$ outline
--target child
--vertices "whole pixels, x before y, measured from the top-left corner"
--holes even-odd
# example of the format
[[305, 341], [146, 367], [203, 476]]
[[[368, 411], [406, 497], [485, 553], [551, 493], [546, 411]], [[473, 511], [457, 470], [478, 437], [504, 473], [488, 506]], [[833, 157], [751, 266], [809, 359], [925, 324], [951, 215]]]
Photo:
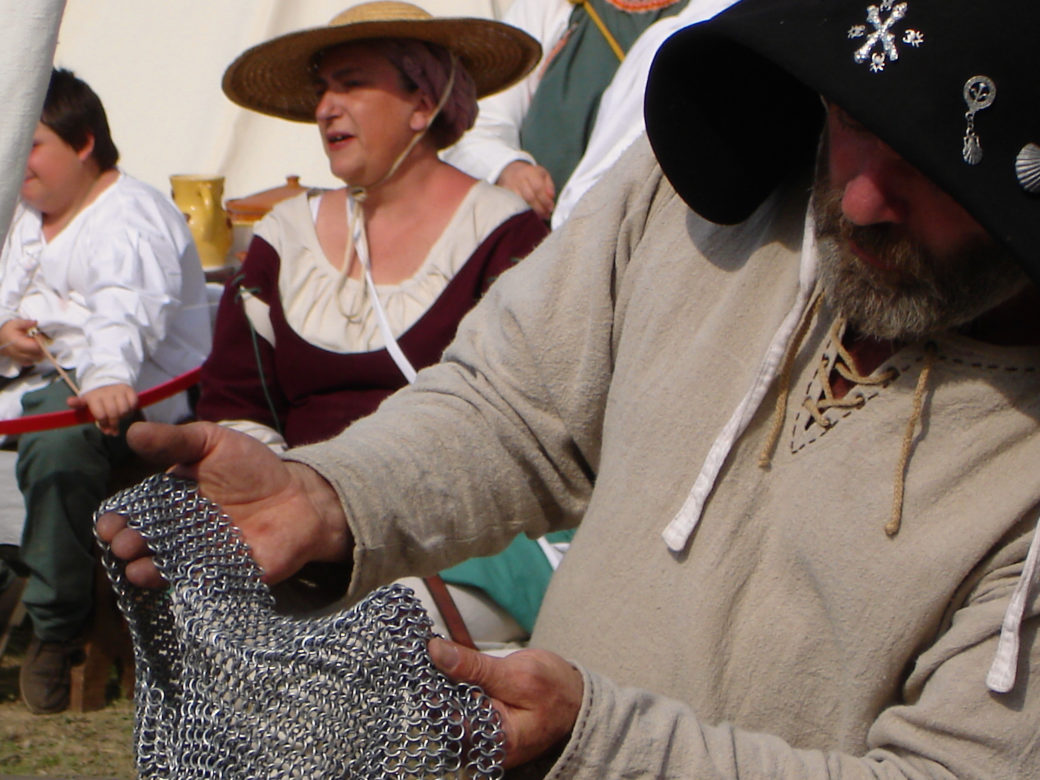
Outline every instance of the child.
[[[33, 623], [33, 636], [19, 677], [25, 703], [33, 713], [59, 712], [68, 706], [70, 666], [80, 647], [79, 639], [92, 605], [93, 551], [92, 514], [106, 494], [112, 467], [128, 456], [123, 433], [137, 410], [137, 392], [199, 366], [208, 352], [211, 339], [203, 273], [183, 215], [161, 192], [120, 172], [102, 103], [90, 87], [66, 70], [53, 71], [21, 190], [22, 204], [14, 219], [0, 258], [0, 371], [7, 379], [0, 392], [0, 416], [5, 417], [87, 407], [98, 423], [23, 434], [18, 441], [17, 479], [25, 501], [26, 517], [20, 554], [30, 573], [23, 600]], [[171, 422], [189, 415], [187, 400], [183, 393], [149, 408], [148, 418]]]

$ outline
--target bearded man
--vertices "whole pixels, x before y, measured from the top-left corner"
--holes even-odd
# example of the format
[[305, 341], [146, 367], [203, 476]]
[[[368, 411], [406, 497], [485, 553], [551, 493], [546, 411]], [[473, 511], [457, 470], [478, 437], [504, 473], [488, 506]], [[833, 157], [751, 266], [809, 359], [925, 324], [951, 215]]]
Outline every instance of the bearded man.
[[[1038, 601], [1040, 416], [1040, 259], [1040, 88], [1032, 33], [1040, 24], [1040, 5], [1026, 0], [982, 7], [964, 0], [745, 0], [713, 20], [677, 33], [659, 52], [647, 87], [647, 135], [534, 255], [503, 277], [464, 323], [443, 361], [340, 437], [275, 458], [216, 428], [136, 426], [130, 439], [140, 452], [170, 461], [230, 512], [272, 583], [312, 560], [349, 561], [351, 598], [405, 573], [422, 573], [503, 547], [513, 535], [580, 526], [539, 614], [531, 649], [495, 660], [434, 639], [429, 651], [446, 674], [481, 684], [495, 699], [505, 725], [507, 762], [552, 778], [679, 777], [758, 778], [915, 777], [1004, 778], [1040, 776]], [[98, 526], [138, 584], [162, 584], [141, 538], [110, 514]]]

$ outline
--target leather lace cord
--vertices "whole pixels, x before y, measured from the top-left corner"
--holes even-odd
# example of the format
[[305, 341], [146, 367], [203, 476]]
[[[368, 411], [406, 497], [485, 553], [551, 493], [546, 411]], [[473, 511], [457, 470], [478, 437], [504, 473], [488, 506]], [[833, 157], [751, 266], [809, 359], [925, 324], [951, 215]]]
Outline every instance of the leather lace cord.
[[898, 375], [898, 370], [890, 368], [877, 375], [864, 375], [856, 370], [854, 359], [840, 339], [845, 326], [845, 320], [839, 317], [832, 326], [829, 335], [830, 340], [834, 345], [837, 353], [832, 364], [825, 355], [821, 360], [819, 371], [823, 395], [821, 399], [806, 398], [803, 403], [804, 408], [809, 412], [815, 422], [825, 429], [830, 427], [832, 423], [822, 413], [831, 408], [845, 409], [862, 407], [867, 400], [861, 393], [847, 393], [841, 397], [836, 397], [830, 378], [832, 370], [851, 384], [858, 386], [883, 386], [894, 380]]
[[932, 341], [925, 344], [925, 360], [915, 388], [911, 414], [906, 427], [896, 472], [891, 517], [884, 530], [890, 537], [896, 535], [900, 530], [905, 489], [905, 477], [917, 426], [922, 414], [924, 396], [933, 366], [937, 357], [937, 347]]
[[[885, 386], [898, 376], [898, 370], [891, 367], [880, 373], [864, 375], [856, 369], [854, 359], [842, 342], [845, 320], [839, 317], [832, 325], [828, 337], [837, 352], [834, 358], [822, 357], [818, 371], [821, 384], [822, 398], [805, 398], [803, 405], [815, 422], [825, 430], [833, 424], [824, 414], [829, 409], [857, 409], [865, 405], [866, 399], [862, 393], [847, 393], [840, 397], [836, 397], [831, 378], [832, 371], [854, 386]], [[916, 384], [910, 413], [902, 441], [894, 479], [892, 505], [889, 519], [884, 528], [886, 534], [891, 537], [899, 533], [901, 524], [905, 492], [905, 478], [918, 425], [922, 416], [924, 397], [937, 356], [937, 347], [932, 341], [925, 345], [924, 364]], [[759, 464], [760, 468], [769, 468], [781, 432], [787, 408], [794, 358], [822, 301], [819, 295], [800, 325], [785, 356], [778, 382], [778, 395], [767, 440], [760, 453]]]
[[423, 579], [445, 623], [451, 639], [455, 642], [475, 650], [478, 649], [471, 636], [460, 612], [444, 581], [438, 574], [423, 578]]
[[788, 347], [784, 357], [778, 382], [778, 394], [771, 425], [770, 431], [759, 457], [759, 466], [764, 469], [770, 466], [773, 453], [781, 432], [786, 412], [794, 360], [799, 348], [804, 340], [810, 325], [815, 318], [823, 299], [822, 293], [814, 301], [804, 316]]

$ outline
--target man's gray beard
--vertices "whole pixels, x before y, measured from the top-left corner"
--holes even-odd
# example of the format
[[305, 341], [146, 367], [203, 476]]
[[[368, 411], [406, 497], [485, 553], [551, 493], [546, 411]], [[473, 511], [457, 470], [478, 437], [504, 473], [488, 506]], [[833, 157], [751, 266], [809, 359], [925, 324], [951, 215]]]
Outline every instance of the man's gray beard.
[[[841, 192], [831, 189], [824, 162], [818, 165], [812, 200], [818, 253], [818, 277], [826, 300], [861, 333], [881, 339], [911, 341], [967, 324], [1014, 296], [1029, 283], [1026, 276], [1009, 252], [993, 241], [971, 246], [939, 261], [892, 225], [855, 226], [841, 215]], [[849, 239], [878, 258], [893, 271], [880, 270], [859, 259], [848, 247]]]

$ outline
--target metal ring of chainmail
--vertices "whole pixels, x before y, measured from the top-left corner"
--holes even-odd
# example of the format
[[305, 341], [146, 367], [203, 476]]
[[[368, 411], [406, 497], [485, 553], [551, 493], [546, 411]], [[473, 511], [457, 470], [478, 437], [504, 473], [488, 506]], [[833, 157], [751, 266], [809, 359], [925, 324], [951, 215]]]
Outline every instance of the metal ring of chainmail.
[[201, 778], [501, 778], [504, 749], [499, 718], [488, 697], [476, 686], [451, 682], [433, 666], [425, 646], [432, 635], [430, 619], [410, 589], [395, 585], [378, 589], [350, 610], [318, 618], [293, 618], [274, 612], [274, 600], [236, 527], [217, 505], [199, 495], [193, 482], [160, 473], [106, 500], [97, 513], [118, 512], [146, 538], [157, 566], [171, 586], [166, 590], [139, 589], [126, 581], [122, 566], [102, 543], [103, 561], [131, 631], [135, 654], [135, 754], [140, 779], [183, 780]]

